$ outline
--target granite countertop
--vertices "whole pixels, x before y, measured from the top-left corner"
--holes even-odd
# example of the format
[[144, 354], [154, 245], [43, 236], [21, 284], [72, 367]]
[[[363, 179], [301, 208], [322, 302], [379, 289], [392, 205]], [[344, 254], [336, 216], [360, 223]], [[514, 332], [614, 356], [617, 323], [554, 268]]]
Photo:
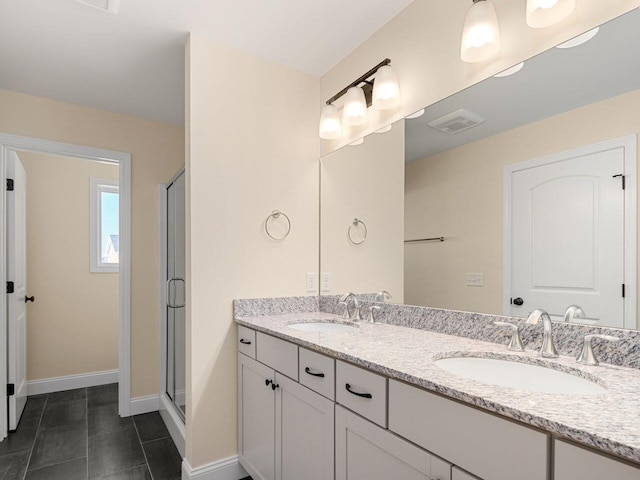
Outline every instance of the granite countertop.
[[[583, 366], [576, 363], [574, 358], [542, 359], [535, 351], [511, 352], [503, 346], [487, 342], [381, 323], [358, 322], [358, 327], [355, 331], [323, 333], [301, 331], [289, 328], [289, 324], [322, 319], [345, 322], [340, 316], [319, 312], [309, 312], [255, 317], [236, 317], [236, 323], [289, 341], [310, 349], [447, 396], [635, 462], [640, 463], [640, 370], [604, 364], [596, 367]], [[537, 393], [486, 384], [451, 374], [434, 364], [437, 359], [460, 355], [516, 359], [525, 363], [547, 365], [597, 382], [607, 388], [605, 393], [582, 395]]]

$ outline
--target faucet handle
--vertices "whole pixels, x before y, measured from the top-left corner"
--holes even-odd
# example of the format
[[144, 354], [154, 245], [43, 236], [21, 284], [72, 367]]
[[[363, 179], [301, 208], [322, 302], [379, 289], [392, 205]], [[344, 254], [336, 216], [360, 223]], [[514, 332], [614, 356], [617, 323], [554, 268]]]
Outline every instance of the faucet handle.
[[520, 335], [519, 327], [520, 326], [506, 322], [495, 321], [494, 325], [511, 329], [512, 333], [511, 339], [507, 348], [511, 351], [520, 352], [524, 351]]
[[600, 339], [609, 341], [616, 342], [620, 340], [620, 338], [615, 336], [595, 334], [585, 335], [584, 339], [582, 349], [580, 353], [576, 359], [577, 362], [584, 365], [595, 366], [599, 365], [599, 362], [593, 351], [592, 342], [593, 339]]
[[379, 312], [381, 309], [381, 307], [377, 305], [370, 305], [368, 309], [368, 314], [367, 321], [371, 323], [375, 323], [375, 316], [374, 312]]

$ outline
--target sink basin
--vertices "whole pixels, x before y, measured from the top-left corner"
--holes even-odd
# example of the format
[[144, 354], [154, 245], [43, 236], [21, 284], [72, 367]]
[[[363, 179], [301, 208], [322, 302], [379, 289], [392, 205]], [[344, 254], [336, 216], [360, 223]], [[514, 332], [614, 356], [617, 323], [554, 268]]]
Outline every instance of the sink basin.
[[311, 332], [327, 333], [340, 332], [350, 332], [358, 330], [358, 326], [353, 324], [339, 323], [328, 320], [319, 320], [315, 321], [291, 324], [287, 325], [287, 327], [297, 330]]
[[484, 383], [531, 392], [561, 394], [585, 395], [602, 393], [607, 390], [596, 382], [568, 373], [551, 368], [502, 359], [470, 357], [453, 357], [436, 360], [434, 363], [439, 367], [453, 374]]

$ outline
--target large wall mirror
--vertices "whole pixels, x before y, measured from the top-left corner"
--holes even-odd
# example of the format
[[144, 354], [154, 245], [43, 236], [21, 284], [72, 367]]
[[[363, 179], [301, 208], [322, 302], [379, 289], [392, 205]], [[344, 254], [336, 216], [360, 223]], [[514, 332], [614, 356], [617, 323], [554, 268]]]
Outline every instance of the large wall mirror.
[[572, 48], [554, 48], [525, 62], [522, 69], [512, 75], [490, 78], [427, 108], [421, 117], [396, 122], [389, 131], [371, 134], [359, 145], [348, 146], [321, 158], [321, 270], [331, 282], [322, 294], [390, 292], [393, 302], [458, 310], [526, 317], [535, 308], [545, 308], [555, 320], [562, 321], [567, 307], [573, 304], [583, 309], [569, 321], [622, 328], [638, 328], [637, 231], [636, 155], [640, 126], [640, 9], [604, 24], [590, 41]]

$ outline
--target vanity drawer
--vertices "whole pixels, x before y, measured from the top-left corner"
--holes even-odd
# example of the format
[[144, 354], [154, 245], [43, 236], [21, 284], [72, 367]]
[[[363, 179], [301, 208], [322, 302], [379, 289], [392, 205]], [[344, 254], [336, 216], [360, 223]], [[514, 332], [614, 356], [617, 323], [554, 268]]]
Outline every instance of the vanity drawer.
[[332, 400], [335, 400], [335, 360], [324, 355], [299, 347], [299, 375], [300, 383], [322, 395]]
[[485, 479], [498, 480], [513, 480], [516, 471], [518, 480], [547, 480], [549, 441], [549, 435], [479, 410], [391, 379], [389, 385], [389, 429], [409, 440], [473, 474]]
[[256, 340], [257, 344], [257, 360], [269, 366], [275, 370], [297, 381], [298, 379], [298, 348], [295, 344], [258, 332]]
[[555, 441], [554, 456], [555, 460], [554, 465], [554, 480], [572, 480], [578, 478], [581, 480], [598, 480], [602, 479], [629, 480], [635, 480], [640, 479], [640, 467], [634, 467], [630, 465], [580, 447], [561, 441]]
[[244, 326], [238, 325], [238, 351], [254, 359], [256, 358], [256, 332]]
[[387, 392], [387, 378], [341, 361], [336, 361], [336, 402], [361, 415], [384, 428], [387, 426], [386, 410]]

